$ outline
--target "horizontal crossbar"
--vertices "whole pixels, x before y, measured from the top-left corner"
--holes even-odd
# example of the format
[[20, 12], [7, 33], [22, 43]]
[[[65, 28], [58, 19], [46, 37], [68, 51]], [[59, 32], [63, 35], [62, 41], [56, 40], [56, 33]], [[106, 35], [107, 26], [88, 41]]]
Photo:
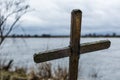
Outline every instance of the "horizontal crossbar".
[[[44, 52], [41, 53], [41, 52], [37, 54], [34, 54], [34, 61], [37, 63], [48, 61], [61, 58], [68, 57], [69, 56], [71, 52], [70, 47], [66, 47], [62, 49], [58, 49]], [[100, 40], [102, 41], [90, 42], [86, 43], [82, 43], [80, 46], [80, 54], [84, 54], [84, 53], [96, 51], [109, 48], [110, 46], [110, 41], [108, 40]]]

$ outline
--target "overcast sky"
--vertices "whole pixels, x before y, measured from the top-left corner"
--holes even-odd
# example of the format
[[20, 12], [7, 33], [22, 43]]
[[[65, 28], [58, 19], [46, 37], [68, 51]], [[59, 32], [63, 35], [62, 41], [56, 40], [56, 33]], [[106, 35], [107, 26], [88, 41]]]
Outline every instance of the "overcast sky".
[[118, 34], [120, 34], [120, 0], [30, 0], [30, 2], [31, 8], [35, 9], [35, 10], [25, 15], [22, 19], [23, 22], [21, 23], [23, 28], [24, 29], [26, 34], [38, 34], [40, 35], [44, 33], [47, 34], [61, 34], [68, 35], [70, 32], [70, 15], [72, 10], [74, 9], [78, 9], [82, 10], [83, 14], [82, 21], [82, 34], [91, 33], [108, 33], [115, 32]]

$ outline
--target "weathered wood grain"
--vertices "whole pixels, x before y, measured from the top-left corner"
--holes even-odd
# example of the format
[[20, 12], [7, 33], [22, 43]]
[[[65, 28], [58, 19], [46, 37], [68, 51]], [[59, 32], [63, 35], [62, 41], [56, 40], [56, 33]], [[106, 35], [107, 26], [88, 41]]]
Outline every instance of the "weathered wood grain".
[[39, 53], [34, 55], [34, 61], [37, 63], [43, 62], [47, 61], [61, 58], [68, 57], [70, 52], [69, 47], [66, 47], [62, 49], [51, 50], [46, 52], [47, 51]]
[[110, 47], [111, 43], [109, 40], [99, 40], [101, 41], [89, 42], [81, 44], [80, 53], [82, 54], [95, 51], [106, 49]]
[[81, 30], [82, 12], [79, 10], [73, 10], [71, 14], [71, 28], [70, 43], [70, 51], [71, 51], [69, 59], [69, 80], [77, 80], [78, 72], [79, 59], [80, 49], [80, 40]]
[[[34, 61], [37, 63], [43, 62], [51, 60], [58, 59], [70, 56], [71, 51], [70, 53], [70, 47], [65, 47], [65, 48], [53, 50], [42, 52], [39, 53], [34, 55]], [[109, 40], [99, 40], [101, 41], [92, 42], [82, 43], [80, 46], [80, 54], [82, 54], [95, 51], [101, 50], [109, 48], [111, 43], [110, 42]]]

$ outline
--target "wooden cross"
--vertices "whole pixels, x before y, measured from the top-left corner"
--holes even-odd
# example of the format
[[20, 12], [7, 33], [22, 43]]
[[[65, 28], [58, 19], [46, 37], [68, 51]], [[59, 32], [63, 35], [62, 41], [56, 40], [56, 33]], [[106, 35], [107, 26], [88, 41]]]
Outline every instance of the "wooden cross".
[[70, 46], [68, 47], [66, 47], [62, 49], [53, 50], [36, 54], [34, 56], [34, 61], [37, 63], [43, 62], [47, 61], [61, 58], [65, 57], [69, 57], [69, 80], [77, 80], [78, 72], [79, 59], [79, 55], [82, 54], [89, 52], [91, 52], [99, 50], [106, 49], [110, 47], [110, 41], [108, 40], [104, 40], [88, 43], [86, 43], [80, 44], [81, 27], [82, 14], [83, 13], [79, 10], [76, 9], [72, 11], [71, 16], [71, 27], [70, 42]]

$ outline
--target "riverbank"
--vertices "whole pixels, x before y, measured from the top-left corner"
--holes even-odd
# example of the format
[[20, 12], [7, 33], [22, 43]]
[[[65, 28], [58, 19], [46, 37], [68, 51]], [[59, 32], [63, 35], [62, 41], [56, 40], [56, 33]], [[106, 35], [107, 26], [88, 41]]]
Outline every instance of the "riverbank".
[[28, 74], [27, 69], [22, 67], [23, 68], [15, 68], [15, 70], [9, 70], [13, 67], [11, 67], [7, 70], [5, 70], [1, 68], [0, 73], [0, 80], [68, 80], [68, 75], [67, 68], [64, 68], [64, 69], [59, 66], [58, 66], [56, 70], [54, 70], [53, 72], [51, 63], [43, 63], [39, 65], [38, 68], [37, 72], [33, 69], [32, 68]]

